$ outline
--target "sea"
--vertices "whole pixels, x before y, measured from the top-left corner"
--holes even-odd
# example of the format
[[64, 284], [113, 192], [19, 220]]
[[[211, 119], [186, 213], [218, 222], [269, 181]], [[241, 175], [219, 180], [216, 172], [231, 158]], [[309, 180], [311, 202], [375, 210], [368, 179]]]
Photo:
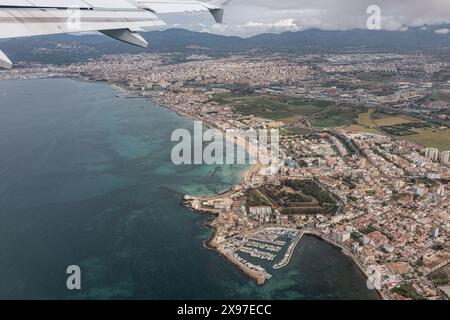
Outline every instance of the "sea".
[[[365, 278], [351, 259], [320, 239], [309, 236], [303, 238], [297, 247], [288, 266], [273, 272], [273, 276], [264, 286], [259, 286], [214, 251], [203, 245], [212, 232], [204, 225], [209, 216], [196, 214], [180, 206], [180, 195], [169, 190], [198, 195], [219, 193], [238, 183], [247, 166], [227, 165], [174, 165], [171, 160], [172, 143], [170, 138], [173, 131], [180, 128], [193, 130], [193, 121], [146, 99], [123, 97], [118, 89], [108, 84], [64, 79], [41, 79], [37, 80], [0, 81], [0, 299], [7, 299], [326, 299], [379, 299], [376, 292], [367, 288]], [[73, 265], [79, 266], [81, 273], [81, 290], [70, 290], [67, 286], [67, 268]]]

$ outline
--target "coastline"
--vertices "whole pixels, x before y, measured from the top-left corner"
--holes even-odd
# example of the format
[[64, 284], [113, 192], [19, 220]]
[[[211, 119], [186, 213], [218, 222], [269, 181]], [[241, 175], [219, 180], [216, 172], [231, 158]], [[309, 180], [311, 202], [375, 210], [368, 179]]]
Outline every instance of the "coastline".
[[[229, 263], [235, 266], [244, 274], [254, 281], [259, 286], [265, 285], [268, 279], [258, 272], [247, 268], [231, 256], [225, 252], [224, 252], [214, 243], [217, 232], [216, 227], [212, 225], [212, 221], [218, 216], [214, 213], [210, 213], [203, 211], [191, 210], [198, 214], [205, 215], [210, 215], [210, 218], [203, 224], [212, 231], [207, 240], [205, 240], [204, 245], [207, 249], [213, 250], [225, 259]], [[348, 249], [326, 237], [314, 230], [306, 229], [297, 229], [301, 232], [301, 236], [296, 240], [288, 259], [282, 266], [275, 269], [281, 269], [285, 267], [289, 264], [292, 257], [304, 236], [314, 237], [333, 247], [341, 253], [351, 259], [352, 263], [357, 266], [359, 272], [363, 275], [366, 280], [368, 280], [369, 276], [364, 268], [360, 265], [355, 257]], [[391, 299], [382, 292], [384, 291], [374, 288], [380, 300], [389, 300]]]
[[[205, 221], [205, 226], [211, 229], [211, 233], [207, 240], [205, 240], [204, 245], [208, 249], [213, 250], [221, 256], [227, 261], [238, 268], [242, 272], [257, 283], [257, 285], [261, 286], [265, 284], [267, 279], [257, 272], [249, 269], [231, 257], [226, 253], [221, 251], [214, 243], [217, 232], [217, 228], [211, 224], [217, 217], [216, 213], [205, 211], [199, 211], [188, 207], [182, 203], [182, 205], [190, 209], [197, 214], [208, 215], [212, 218]], [[301, 230], [302, 235], [296, 242], [292, 250], [291, 257], [304, 235], [313, 236], [323, 241], [337, 249], [343, 254], [350, 258], [367, 280], [370, 278], [366, 271], [359, 263], [351, 252], [350, 252], [344, 247], [323, 236], [317, 231], [305, 229], [306, 230]], [[245, 148], [247, 153], [254, 152], [252, 156], [258, 158], [258, 149], [255, 150], [250, 148], [250, 144], [245, 143], [245, 140], [237, 139], [229, 140], [230, 137], [220, 130], [209, 123], [202, 123], [206, 128], [219, 130], [224, 136], [224, 137], [238, 146]], [[235, 187], [252, 178], [255, 171], [259, 170], [260, 164], [256, 163], [245, 169], [241, 174], [241, 182], [222, 192], [226, 193], [230, 191]], [[142, 96], [142, 98], [150, 100], [160, 107], [166, 108], [176, 113], [177, 115], [195, 120], [202, 121], [194, 115], [182, 112], [158, 101], [158, 98]], [[127, 89], [118, 84], [109, 83], [114, 87], [118, 89], [122, 94], [127, 92]], [[390, 300], [380, 289], [375, 289], [381, 300]], [[86, 80], [92, 82], [99, 82], [94, 80]], [[291, 256], [288, 261], [285, 266], [289, 264]]]
[[[326, 237], [322, 235], [318, 232], [313, 230], [307, 229], [306, 229], [302, 231], [304, 235], [311, 236], [315, 237], [320, 240], [327, 243], [327, 244], [332, 246], [337, 249], [343, 254], [350, 258], [354, 264], [358, 267], [359, 270], [364, 276], [368, 281], [369, 277], [369, 276], [366, 271], [359, 263], [355, 257], [348, 249]], [[378, 289], [374, 289], [377, 293], [381, 300], [390, 300], [382, 291]]]
[[217, 253], [227, 262], [237, 267], [240, 271], [251, 279], [255, 281], [258, 286], [261, 286], [265, 284], [267, 280], [265, 276], [261, 273], [250, 269], [245, 266], [234, 259], [229, 253], [222, 250], [218, 247], [216, 243], [217, 229], [213, 224], [218, 215], [216, 213], [207, 211], [197, 210], [185, 205], [182, 200], [181, 205], [185, 207], [191, 211], [197, 214], [206, 216], [205, 220], [203, 224], [206, 228], [210, 230], [210, 233], [208, 237], [203, 243], [204, 247]]
[[[217, 217], [213, 212], [191, 210], [199, 214], [209, 215], [212, 218], [204, 224], [212, 230], [210, 235], [204, 244], [208, 249], [212, 249], [228, 261], [234, 265], [246, 275], [252, 279], [255, 280], [258, 285], [265, 285], [266, 279], [262, 280], [258, 274], [248, 269], [227, 254], [218, 249], [214, 244], [214, 240], [218, 229], [210, 223]], [[340, 250], [344, 254], [351, 258], [353, 263], [357, 265], [360, 271], [368, 278], [366, 272], [356, 260], [355, 258], [346, 248], [339, 245], [326, 238], [316, 231], [308, 230], [302, 230], [303, 234], [314, 236]], [[69, 76], [65, 77], [52, 77], [55, 78], [66, 78], [78, 81], [94, 83], [106, 83], [110, 85], [115, 89], [119, 90], [120, 94], [126, 97], [125, 95], [129, 90], [118, 84], [102, 81], [100, 81], [73, 76]], [[141, 98], [154, 102], [156, 106], [169, 109], [180, 116], [190, 118], [196, 120], [200, 120], [192, 115], [184, 113], [167, 105], [160, 103], [152, 97], [142, 96]], [[241, 181], [238, 185], [251, 178], [251, 174], [259, 165], [255, 164], [245, 169], [241, 174]], [[377, 290], [379, 297], [384, 300], [389, 299], [379, 290]], [[205, 126], [209, 128], [214, 128], [211, 124], [204, 123]], [[244, 147], [248, 153], [249, 152], [247, 143]], [[234, 144], [242, 146], [242, 144], [238, 144], [236, 140], [233, 140]], [[294, 252], [299, 242], [299, 240], [293, 249]], [[232, 186], [229, 190], [233, 190]]]

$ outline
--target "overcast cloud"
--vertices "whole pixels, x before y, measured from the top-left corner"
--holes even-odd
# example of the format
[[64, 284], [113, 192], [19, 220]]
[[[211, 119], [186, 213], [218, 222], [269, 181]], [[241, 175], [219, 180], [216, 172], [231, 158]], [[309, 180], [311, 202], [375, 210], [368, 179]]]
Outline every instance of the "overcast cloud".
[[200, 31], [231, 35], [248, 36], [264, 32], [271, 32], [296, 31], [311, 28], [334, 29], [366, 28], [366, 23], [368, 18], [367, 9], [370, 5], [378, 5], [381, 9], [381, 29], [392, 30], [401, 30], [411, 26], [421, 26], [425, 24], [435, 24], [450, 23], [450, 0], [318, 0], [234, 0], [227, 6], [223, 25], [215, 25], [211, 18], [205, 15], [180, 15], [163, 17], [172, 26], [178, 26]]

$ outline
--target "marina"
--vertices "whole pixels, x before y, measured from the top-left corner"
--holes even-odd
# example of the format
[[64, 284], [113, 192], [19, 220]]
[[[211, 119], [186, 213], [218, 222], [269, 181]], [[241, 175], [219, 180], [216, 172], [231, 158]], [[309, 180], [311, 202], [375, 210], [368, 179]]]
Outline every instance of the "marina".
[[234, 264], [240, 265], [242, 269], [247, 269], [254, 278], [267, 280], [271, 278], [272, 274], [267, 270], [275, 270], [285, 267], [289, 262], [293, 253], [303, 234], [300, 230], [284, 228], [264, 228], [250, 234], [246, 234], [242, 236], [234, 237], [233, 241], [224, 246], [217, 248], [222, 252], [229, 252], [232, 254], [227, 254]]

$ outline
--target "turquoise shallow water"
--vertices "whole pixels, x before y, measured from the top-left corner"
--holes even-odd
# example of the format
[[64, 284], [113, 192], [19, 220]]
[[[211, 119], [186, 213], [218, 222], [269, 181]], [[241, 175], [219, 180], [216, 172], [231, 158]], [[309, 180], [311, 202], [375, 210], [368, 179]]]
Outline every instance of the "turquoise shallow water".
[[[238, 182], [244, 166], [174, 166], [170, 160], [170, 135], [175, 128], [193, 128], [192, 121], [142, 99], [116, 98], [117, 92], [107, 84], [89, 83], [63, 79], [0, 82], [0, 298], [68, 298], [214, 299], [264, 299], [273, 298], [296, 299], [370, 299], [378, 297], [366, 288], [364, 278], [349, 259], [317, 238], [307, 237], [300, 243], [288, 267], [275, 271], [273, 279], [260, 288], [214, 252], [205, 248], [202, 244], [211, 232], [202, 226], [205, 218], [180, 207], [178, 196], [159, 188], [164, 185], [191, 194], [210, 194], [221, 191]], [[80, 265], [82, 272], [82, 290], [75, 292], [66, 289], [66, 267], [73, 264]]]

